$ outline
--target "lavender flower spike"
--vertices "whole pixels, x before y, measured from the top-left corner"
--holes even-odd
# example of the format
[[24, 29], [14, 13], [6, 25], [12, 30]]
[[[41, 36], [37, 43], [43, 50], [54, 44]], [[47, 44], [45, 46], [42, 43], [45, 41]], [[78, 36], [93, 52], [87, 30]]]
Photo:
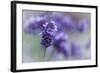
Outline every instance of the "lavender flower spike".
[[57, 30], [57, 28], [54, 22], [52, 21], [48, 21], [50, 22], [45, 22], [47, 23], [43, 24], [44, 30], [42, 32], [42, 45], [46, 46], [44, 47], [49, 47], [51, 45], [53, 36], [54, 34]]

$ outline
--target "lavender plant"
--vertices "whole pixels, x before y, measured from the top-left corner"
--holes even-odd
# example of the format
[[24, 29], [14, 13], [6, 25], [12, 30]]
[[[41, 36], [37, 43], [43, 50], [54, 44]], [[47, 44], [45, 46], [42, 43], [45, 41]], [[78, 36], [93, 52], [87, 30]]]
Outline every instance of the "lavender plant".
[[66, 29], [73, 30], [79, 30], [77, 31], [82, 32], [86, 31], [88, 26], [86, 25], [88, 25], [86, 20], [85, 19], [78, 21], [73, 20], [71, 16], [67, 16], [63, 13], [59, 12], [45, 12], [41, 14], [36, 16], [36, 19], [30, 23], [28, 25], [24, 30], [25, 30], [25, 32], [29, 33], [33, 33], [37, 31], [39, 32], [37, 33], [41, 33], [41, 45], [45, 47], [45, 51], [49, 46], [54, 46], [54, 47], [56, 50], [57, 51], [63, 54], [66, 59], [68, 57], [68, 53], [69, 51], [65, 49], [69, 49], [64, 45], [68, 44], [65, 42], [69, 42], [71, 46], [68, 48], [71, 49], [71, 56], [79, 55], [78, 53], [81, 51], [78, 51], [82, 48], [78, 45], [77, 44], [76, 42], [72, 43], [71, 44], [68, 40], [70, 39], [63, 38], [67, 35], [64, 34], [64, 32]]
[[[50, 20], [48, 21], [46, 21], [45, 25], [44, 23], [42, 27], [43, 29], [41, 36], [42, 34], [41, 44], [45, 47], [45, 51], [46, 53], [46, 47], [47, 49], [50, 45], [51, 46], [53, 40], [53, 36], [56, 31], [57, 31], [57, 26], [56, 28], [55, 22], [54, 22]], [[45, 58], [45, 53], [44, 55]]]

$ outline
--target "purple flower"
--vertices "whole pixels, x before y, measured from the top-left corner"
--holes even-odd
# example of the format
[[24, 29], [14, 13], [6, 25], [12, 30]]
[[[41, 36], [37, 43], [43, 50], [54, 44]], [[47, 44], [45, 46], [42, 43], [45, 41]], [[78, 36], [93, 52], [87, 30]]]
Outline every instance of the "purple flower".
[[44, 24], [43, 25], [44, 31], [45, 29], [48, 33], [52, 34], [57, 31], [57, 27], [54, 21], [49, 21]]
[[73, 20], [71, 16], [64, 14], [66, 13], [57, 12], [53, 12], [51, 15], [53, 22], [54, 20], [57, 26], [59, 32], [59, 30], [63, 30], [66, 29], [64, 30], [68, 29], [73, 30], [73, 28], [77, 27], [73, 24], [75, 24], [75, 20]]
[[42, 27], [43, 25], [46, 21], [43, 17], [37, 16], [34, 17], [30, 17], [32, 18], [28, 19], [24, 27], [24, 31], [28, 33], [35, 33], [36, 31], [40, 31], [44, 29]]
[[61, 22], [65, 16], [64, 17], [64, 13], [58, 12], [52, 12], [51, 15], [51, 19], [56, 22], [58, 23], [62, 23]]
[[28, 27], [25, 27], [24, 31], [27, 33], [35, 33], [37, 29], [37, 26], [35, 24], [31, 23], [30, 22], [30, 25], [26, 26]]
[[63, 17], [63, 19], [61, 23], [62, 23], [64, 28], [67, 29], [72, 30], [76, 27], [75, 24], [75, 20], [72, 19], [72, 17], [67, 15], [68, 16]]
[[63, 30], [62, 27], [61, 21], [64, 15], [64, 13], [58, 12], [46, 12], [41, 15], [41, 16], [45, 18], [47, 22], [52, 21], [53, 21], [53, 22], [57, 27], [57, 31], [62, 30]]
[[42, 45], [46, 47], [47, 47], [51, 46], [53, 34], [54, 33], [58, 30], [57, 29], [55, 23], [52, 21], [48, 21], [50, 22], [47, 22], [44, 24], [43, 25], [44, 28], [42, 32]]
[[45, 31], [42, 33], [42, 38], [41, 43], [43, 46], [47, 48], [47, 47], [51, 46], [52, 39], [52, 35], [49, 33]]
[[67, 41], [67, 40], [68, 39], [64, 38], [64, 34], [63, 33], [59, 33], [61, 34], [57, 34], [54, 38], [53, 41], [53, 45], [56, 49], [58, 52], [63, 53], [65, 57], [68, 57], [68, 53], [66, 49], [65, 45]]
[[36, 28], [41, 31], [44, 29], [43, 24], [47, 23], [46, 22], [46, 20], [45, 19], [41, 19], [41, 20], [36, 22], [35, 25], [36, 23], [38, 27]]

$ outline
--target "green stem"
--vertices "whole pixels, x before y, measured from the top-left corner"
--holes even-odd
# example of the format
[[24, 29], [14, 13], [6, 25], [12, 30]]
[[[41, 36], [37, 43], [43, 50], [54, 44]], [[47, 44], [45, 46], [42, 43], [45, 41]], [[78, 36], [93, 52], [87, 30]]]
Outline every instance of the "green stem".
[[44, 50], [43, 60], [45, 60], [46, 52], [46, 47]]

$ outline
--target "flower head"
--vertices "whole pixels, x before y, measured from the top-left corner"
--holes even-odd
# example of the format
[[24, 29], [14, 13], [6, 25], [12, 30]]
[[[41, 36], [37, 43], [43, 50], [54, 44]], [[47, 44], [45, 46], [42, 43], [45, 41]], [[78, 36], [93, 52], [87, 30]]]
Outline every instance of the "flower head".
[[44, 28], [42, 32], [42, 45], [46, 46], [44, 47], [49, 47], [51, 45], [53, 36], [53, 33], [55, 33], [57, 29], [55, 23], [52, 21], [48, 21], [50, 22], [45, 22], [47, 23], [43, 24], [43, 28]]
[[52, 35], [45, 31], [42, 33], [42, 38], [41, 43], [43, 46], [47, 48], [47, 47], [51, 46], [52, 39]]

